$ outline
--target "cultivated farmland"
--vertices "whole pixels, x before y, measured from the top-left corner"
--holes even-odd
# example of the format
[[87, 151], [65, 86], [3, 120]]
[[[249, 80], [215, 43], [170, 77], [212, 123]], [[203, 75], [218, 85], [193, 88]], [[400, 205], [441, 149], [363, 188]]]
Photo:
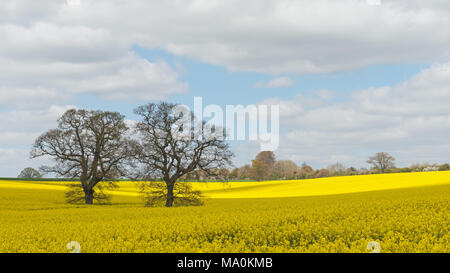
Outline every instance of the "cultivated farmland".
[[69, 241], [80, 242], [82, 252], [369, 252], [366, 245], [373, 240], [380, 243], [382, 252], [449, 252], [450, 235], [449, 228], [450, 173], [446, 172], [375, 175], [292, 181], [210, 183], [193, 183], [194, 188], [202, 190], [205, 197], [205, 205], [200, 207], [158, 208], [145, 208], [133, 182], [119, 182], [120, 188], [113, 192], [112, 204], [91, 206], [66, 204], [64, 200], [65, 182], [50, 182], [0, 181], [0, 252], [68, 252], [66, 246]]

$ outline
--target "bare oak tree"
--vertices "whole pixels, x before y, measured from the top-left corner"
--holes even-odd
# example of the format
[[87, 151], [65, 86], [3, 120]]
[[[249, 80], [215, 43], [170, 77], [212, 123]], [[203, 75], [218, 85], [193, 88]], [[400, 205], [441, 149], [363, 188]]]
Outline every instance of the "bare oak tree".
[[[125, 162], [131, 155], [128, 147], [132, 145], [132, 141], [127, 138], [126, 135], [128, 129], [124, 121], [124, 117], [118, 113], [114, 112], [92, 111], [71, 109], [64, 113], [58, 120], [58, 125], [57, 129], [49, 130], [36, 139], [34, 146], [31, 153], [31, 157], [35, 158], [43, 156], [49, 156], [57, 163], [53, 166], [44, 166], [40, 168], [47, 173], [54, 173], [60, 177], [80, 179], [81, 183], [79, 187], [82, 191], [85, 204], [93, 204], [94, 199], [104, 197], [103, 194], [96, 193], [95, 188], [98, 183], [102, 181], [111, 181], [122, 175]], [[74, 201], [79, 200], [79, 195], [73, 192], [65, 196]]]
[[391, 168], [395, 168], [395, 163], [394, 165], [395, 158], [390, 155], [384, 152], [380, 152], [375, 155], [371, 157], [367, 160], [367, 163], [372, 165], [374, 169], [376, 169], [383, 173], [388, 169]]
[[208, 128], [203, 121], [196, 121], [191, 111], [180, 111], [180, 105], [162, 102], [158, 104], [152, 103], [138, 107], [134, 112], [142, 118], [136, 125], [139, 141], [135, 148], [136, 158], [140, 178], [149, 180], [159, 178], [163, 180], [167, 189], [165, 207], [172, 207], [174, 203], [174, 189], [178, 179], [185, 175], [197, 170], [201, 170], [209, 175], [213, 175], [215, 170], [225, 167], [231, 164], [230, 160], [233, 155], [229, 149], [229, 145], [223, 140], [225, 136], [222, 128]]
[[18, 178], [38, 179], [42, 177], [42, 176], [39, 171], [31, 167], [26, 167], [28, 168], [23, 169], [19, 175]]

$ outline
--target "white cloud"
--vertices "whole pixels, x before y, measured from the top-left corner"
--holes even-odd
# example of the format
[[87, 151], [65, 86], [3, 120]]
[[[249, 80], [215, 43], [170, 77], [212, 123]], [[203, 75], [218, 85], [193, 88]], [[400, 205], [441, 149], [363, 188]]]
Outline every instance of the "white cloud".
[[[26, 133], [29, 137], [29, 141], [20, 143], [28, 145], [34, 140], [33, 136], [36, 134], [55, 127], [57, 123], [57, 119], [67, 110], [71, 108], [77, 108], [71, 105], [61, 106], [54, 105], [44, 109], [29, 110], [25, 109], [19, 110], [19, 109], [3, 112], [0, 116], [0, 138], [6, 135]], [[9, 142], [0, 142], [0, 145], [9, 145]]]
[[336, 96], [336, 92], [330, 90], [322, 89], [320, 90], [318, 90], [314, 91], [314, 95], [315, 94], [320, 98], [325, 100], [329, 100], [335, 97]]
[[[337, 1], [325, 0], [307, 1], [273, 0], [261, 1], [255, 0], [243, 1], [233, 0], [139, 1], [83, 0], [79, 6], [70, 6], [61, 1], [40, 1], [39, 5], [22, 0], [11, 4], [0, 4], [0, 24], [4, 21], [3, 32], [12, 38], [3, 42], [3, 51], [16, 56], [26, 57], [53, 58], [57, 55], [60, 59], [81, 60], [88, 58], [106, 59], [135, 44], [150, 48], [163, 48], [172, 53], [223, 66], [233, 70], [253, 71], [276, 74], [311, 73], [339, 71], [364, 67], [369, 65], [399, 62], [432, 62], [450, 57], [450, 32], [437, 30], [450, 28], [450, 6], [448, 1], [437, 0], [423, 1], [400, 0], [396, 1], [382, 1], [380, 5], [369, 5], [366, 0], [343, 0]], [[29, 50], [36, 46], [43, 51], [41, 56]], [[67, 46], [67, 52], [60, 50]], [[107, 45], [109, 50], [102, 50]]]
[[40, 96], [47, 99], [49, 94], [52, 98], [60, 97], [61, 102], [65, 98], [78, 94], [89, 94], [98, 95], [104, 98], [114, 100], [139, 100], [164, 99], [170, 94], [184, 93], [188, 90], [187, 84], [178, 82], [178, 74], [166, 63], [161, 61], [157, 62], [152, 62], [139, 58], [133, 53], [128, 53], [118, 59], [104, 62], [81, 63], [63, 62], [41, 62], [26, 60], [21, 61], [4, 59], [0, 59], [0, 80], [4, 85], [0, 90], [6, 97], [15, 95], [8, 95], [10, 90], [29, 90], [29, 94], [33, 97]]
[[47, 160], [44, 159], [30, 160], [29, 155], [31, 148], [36, 138], [43, 132], [51, 128], [55, 128], [57, 124], [57, 119], [67, 110], [75, 107], [70, 105], [64, 106], [60, 106], [54, 105], [44, 109], [18, 109], [7, 111], [3, 111], [0, 115], [0, 166], [1, 171], [0, 176], [12, 177], [17, 176], [20, 170], [28, 166], [37, 167]]
[[0, 44], [0, 105], [2, 109], [0, 113], [0, 163], [7, 162], [2, 167], [2, 175], [17, 175], [9, 171], [22, 166], [36, 137], [45, 131], [56, 126], [57, 118], [66, 110], [76, 103], [79, 94], [95, 95], [102, 99], [124, 101], [164, 99], [171, 94], [187, 92], [187, 84], [180, 82], [176, 71], [163, 61], [150, 61], [142, 58], [131, 51], [134, 41], [125, 33], [117, 32], [113, 25], [91, 24], [82, 20], [70, 22], [65, 16], [74, 11], [73, 7], [66, 6], [66, 1], [49, 0], [38, 3], [18, 0], [13, 2], [3, 1], [0, 5], [0, 36], [2, 40]]
[[166, 62], [151, 62], [141, 59], [130, 53], [129, 55], [115, 63], [105, 67], [106, 71], [97, 70], [100, 72], [95, 75], [88, 75], [79, 81], [74, 82], [72, 86], [67, 85], [72, 92], [77, 93], [82, 93], [99, 94], [108, 99], [115, 100], [134, 100], [137, 98], [145, 100], [158, 99], [162, 99], [166, 98], [168, 94], [173, 94], [182, 93], [187, 91], [187, 84], [182, 83], [178, 83], [178, 76]]
[[[117, 32], [114, 25], [84, 24], [87, 22], [64, 22], [74, 9], [66, 5], [64, 1], [43, 1], [42, 5], [31, 4], [27, 1], [18, 1], [13, 4], [0, 4], [0, 36], [3, 40], [0, 44], [0, 92], [5, 98], [18, 95], [11, 94], [11, 90], [27, 90], [32, 98], [42, 97], [49, 104], [57, 102], [53, 99], [59, 98], [59, 104], [79, 93], [98, 95], [109, 100], [142, 100], [163, 99], [172, 94], [187, 92], [187, 84], [179, 82], [178, 73], [163, 61], [149, 61], [141, 58], [130, 51], [135, 41], [126, 33]], [[34, 100], [38, 104], [33, 106], [34, 99], [29, 101], [29, 107], [38, 107], [41, 100]], [[29, 5], [35, 9], [30, 11]]]
[[32, 162], [28, 160], [29, 156], [29, 151], [28, 154], [25, 150], [13, 149], [4, 149], [0, 148], [0, 162], [2, 169], [1, 177], [16, 177], [22, 169], [26, 167], [31, 166]]
[[68, 98], [56, 90], [54, 89], [48, 89], [40, 87], [29, 88], [25, 88], [5, 86], [0, 86], [0, 104], [3, 109], [8, 108], [14, 107], [16, 109], [40, 109], [44, 108], [49, 105], [55, 104], [67, 101]]
[[339, 161], [348, 165], [364, 166], [366, 158], [373, 153], [380, 151], [388, 152], [397, 157], [399, 165], [407, 165], [418, 162], [444, 162], [449, 161], [450, 147], [448, 140], [450, 133], [450, 74], [449, 64], [436, 65], [419, 73], [408, 80], [395, 86], [353, 91], [349, 100], [338, 102], [321, 97], [320, 91], [311, 97], [297, 96], [290, 100], [284, 100], [274, 99], [263, 101], [262, 104], [280, 104], [281, 126], [285, 133], [281, 136], [279, 149], [277, 153], [280, 158], [289, 158], [299, 162], [306, 161], [318, 167], [326, 165]]
[[[270, 73], [308, 73], [338, 71], [374, 64], [404, 61], [433, 61], [449, 54], [450, 32], [435, 32], [450, 25], [450, 11], [447, 1], [384, 1], [378, 6], [367, 5], [365, 0], [320, 1], [201, 1], [197, 0], [177, 1], [129, 1], [83, 0], [80, 5], [74, 6], [67, 5], [66, 1], [46, 0], [38, 4], [23, 0], [0, 3], [0, 69], [1, 91], [6, 99], [10, 90], [28, 90], [32, 97], [41, 96], [44, 100], [30, 100], [29, 107], [34, 102], [64, 103], [78, 93], [94, 94], [110, 100], [139, 99], [165, 99], [168, 95], [186, 92], [188, 88], [185, 83], [179, 83], [179, 74], [163, 61], [147, 61], [129, 52], [133, 45], [138, 44], [148, 48], [163, 48], [173, 53], [224, 66], [232, 70], [243, 70]], [[256, 84], [270, 88], [292, 86], [293, 80], [287, 77], [280, 77], [268, 82]]]
[[254, 87], [271, 88], [276, 88], [289, 87], [293, 85], [294, 85], [295, 82], [290, 78], [288, 77], [278, 77], [276, 78], [271, 80], [266, 83], [264, 82], [257, 82], [254, 86]]
[[[372, 64], [389, 63], [401, 61], [435, 61], [448, 53], [450, 33], [434, 31], [450, 25], [448, 4], [441, 1], [415, 1], [411, 4], [411, 0], [395, 1], [386, 1], [380, 6], [367, 5], [366, 0], [316, 1], [216, 1], [183, 1], [183, 3], [171, 1], [156, 4], [152, 12], [142, 4], [134, 3], [126, 7], [121, 6], [121, 11], [111, 5], [107, 8], [114, 14], [118, 13], [135, 14], [139, 8], [146, 13], [134, 22], [128, 22], [138, 30], [145, 29], [148, 34], [136, 33], [141, 38], [139, 42], [145, 46], [161, 46], [173, 53], [198, 59], [215, 64], [223, 65], [233, 70], [244, 70], [278, 74], [283, 73], [309, 73], [339, 71], [362, 67]], [[105, 7], [104, 1], [89, 7], [90, 12], [97, 5]]]
[[114, 59], [127, 51], [128, 45], [119, 37], [114, 37], [112, 33], [106, 29], [101, 29], [93, 27], [76, 25], [72, 26], [61, 26], [53, 23], [41, 22], [38, 21], [30, 26], [26, 26], [9, 24], [0, 25], [0, 34], [3, 38], [0, 47], [0, 56], [17, 59], [29, 59], [49, 61], [70, 62], [76, 63], [102, 61]]

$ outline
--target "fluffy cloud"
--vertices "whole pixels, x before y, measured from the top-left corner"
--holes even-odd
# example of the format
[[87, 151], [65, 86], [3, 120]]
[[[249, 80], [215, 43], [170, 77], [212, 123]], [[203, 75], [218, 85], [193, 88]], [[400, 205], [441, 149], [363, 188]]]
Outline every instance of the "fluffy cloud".
[[[131, 51], [135, 41], [125, 33], [117, 32], [114, 25], [102, 25], [87, 23], [83, 19], [70, 21], [76, 7], [68, 6], [64, 0], [49, 0], [38, 3], [19, 0], [17, 1], [1, 1], [0, 6], [0, 36], [2, 40], [0, 44], [0, 161], [2, 165], [2, 175], [16, 175], [16, 168], [23, 168], [22, 164], [31, 164], [26, 159], [34, 139], [44, 131], [55, 127], [57, 118], [75, 102], [80, 94], [94, 95], [102, 99], [123, 101], [164, 99], [171, 94], [187, 92], [187, 85], [179, 81], [178, 73], [163, 61], [151, 61], [141, 58]], [[109, 14], [104, 10], [100, 18]]]
[[447, 138], [450, 133], [450, 67], [448, 63], [434, 66], [421, 72], [410, 79], [395, 86], [353, 91], [349, 100], [338, 102], [321, 97], [322, 91], [312, 96], [297, 96], [291, 100], [286, 100], [273, 99], [264, 101], [263, 104], [280, 104], [281, 125], [285, 132], [281, 137], [278, 153], [279, 157], [288, 158], [301, 162], [306, 161], [316, 166], [324, 166], [339, 161], [349, 165], [364, 166], [365, 159], [372, 153], [380, 151], [386, 151], [397, 157], [399, 165], [404, 165], [420, 162], [442, 162], [449, 161], [450, 145]]
[[0, 60], [0, 80], [5, 84], [4, 89], [29, 89], [31, 95], [36, 95], [41, 91], [42, 97], [47, 97], [49, 89], [56, 90], [61, 94], [68, 96], [78, 94], [90, 94], [99, 95], [105, 98], [120, 100], [126, 99], [130, 100], [145, 99], [161, 99], [170, 94], [182, 93], [187, 91], [187, 85], [178, 81], [177, 75], [170, 66], [163, 62], [151, 62], [138, 58], [134, 53], [129, 53], [119, 59], [108, 62], [95, 63], [78, 63], [52, 62], [44, 63], [33, 61]]
[[[119, 1], [101, 0], [83, 0], [78, 7], [61, 9], [55, 20], [64, 25], [80, 24], [107, 29], [124, 38], [147, 47], [160, 47], [178, 55], [186, 56], [214, 64], [222, 65], [234, 70], [243, 70], [277, 74], [286, 73], [308, 73], [327, 72], [358, 68], [373, 64], [388, 63], [403, 61], [435, 61], [447, 56], [449, 52], [450, 32], [438, 31], [450, 26], [449, 5], [447, 1], [438, 0], [424, 1], [405, 0], [395, 1], [382, 0], [380, 5], [371, 5], [365, 0], [345, 0], [291, 1], [287, 0], [259, 1], [255, 0], [243, 1], [198, 0], [178, 1], [129, 1], [125, 4]], [[125, 23], [115, 18], [127, 18]]]
[[288, 77], [278, 77], [274, 79], [273, 79], [266, 83], [264, 82], [258, 82], [253, 86], [256, 87], [271, 88], [275, 88], [288, 87], [294, 85], [295, 82], [290, 78]]
[[[35, 54], [28, 50], [35, 46], [37, 40], [41, 48], [45, 48], [39, 58], [62, 58], [76, 60], [87, 58], [107, 59], [133, 44], [138, 44], [150, 48], [163, 48], [174, 54], [190, 57], [210, 63], [225, 66], [232, 70], [243, 70], [277, 74], [288, 73], [312, 73], [338, 71], [363, 67], [368, 65], [408, 61], [431, 62], [449, 57], [450, 33], [438, 30], [450, 27], [450, 6], [448, 1], [437, 0], [423, 1], [399, 0], [382, 0], [380, 5], [370, 5], [367, 0], [344, 0], [338, 1], [326, 0], [308, 1], [272, 0], [262, 1], [256, 0], [242, 1], [234, 0], [140, 1], [82, 0], [80, 5], [70, 6], [64, 1], [54, 0], [40, 1], [39, 5], [20, 0], [13, 3], [2, 3], [0, 7], [0, 23], [4, 22], [0, 32], [12, 37], [2, 44], [10, 49], [3, 52], [25, 57]], [[107, 45], [109, 50], [102, 50]]]
[[55, 104], [68, 101], [66, 97], [55, 89], [48, 89], [39, 87], [31, 88], [25, 88], [6, 86], [0, 86], [0, 106], [4, 109], [12, 108], [17, 109], [40, 109], [44, 108], [49, 105]]
[[28, 166], [38, 167], [46, 160], [42, 159], [30, 161], [29, 157], [29, 153], [34, 141], [41, 133], [50, 128], [55, 128], [57, 124], [57, 120], [67, 109], [75, 107], [70, 105], [62, 106], [53, 105], [43, 109], [16, 109], [2, 112], [0, 116], [0, 156], [1, 176], [15, 177], [20, 170]]
[[14, 177], [18, 175], [20, 170], [33, 164], [30, 160], [26, 160], [29, 158], [29, 154], [25, 150], [9, 149], [4, 149], [0, 148], [0, 163], [2, 166], [2, 176], [9, 177]]
[[0, 48], [0, 55], [16, 59], [34, 59], [48, 61], [71, 62], [79, 63], [84, 62], [104, 61], [113, 59], [127, 50], [127, 44], [122, 41], [120, 37], [116, 38], [111, 32], [105, 29], [99, 29], [86, 26], [73, 25], [67, 26], [60, 26], [56, 24], [38, 21], [29, 26], [8, 24], [0, 25], [0, 34], [3, 38]]
[[[73, 94], [88, 93], [112, 100], [135, 99], [161, 99], [173, 94], [186, 92], [188, 85], [179, 82], [178, 73], [164, 62], [152, 62], [142, 59], [129, 51], [136, 44], [149, 48], [162, 48], [172, 53], [227, 67], [232, 70], [243, 70], [277, 74], [282, 73], [311, 73], [337, 71], [362, 67], [367, 65], [403, 61], [424, 61], [429, 62], [449, 57], [450, 33], [436, 30], [450, 25], [449, 6], [447, 1], [382, 1], [380, 6], [368, 5], [366, 0], [320, 1], [221, 1], [217, 0], [159, 1], [136, 1], [82, 0], [79, 5], [68, 5], [66, 0], [43, 0], [38, 4], [23, 0], [0, 3], [0, 78], [3, 90], [28, 89], [35, 96], [42, 90], [42, 98], [47, 98], [49, 90], [56, 91], [70, 99]], [[260, 85], [267, 87], [279, 87], [293, 85], [292, 79], [281, 77]]]
[[[64, 103], [64, 99], [69, 100], [75, 95], [80, 93], [97, 95], [103, 98], [114, 100], [141, 100], [163, 99], [172, 94], [187, 92], [187, 84], [179, 82], [178, 73], [163, 61], [149, 61], [141, 58], [130, 51], [135, 41], [125, 33], [116, 32], [114, 25], [98, 26], [81, 21], [64, 23], [64, 19], [59, 19], [71, 14], [73, 8], [68, 6], [65, 1], [43, 1], [42, 5], [35, 5], [26, 1], [17, 1], [12, 3], [0, 3], [0, 35], [2, 39], [0, 46], [0, 91], [8, 97], [12, 96], [16, 97], [25, 90], [37, 101], [48, 101], [48, 105], [55, 102], [56, 96], [60, 99], [59, 103]], [[12, 94], [12, 90], [18, 90], [18, 93]], [[37, 99], [38, 95], [42, 100]]]
[[24, 148], [29, 149], [34, 141], [34, 139], [44, 131], [56, 127], [56, 120], [67, 110], [75, 107], [68, 105], [66, 106], [50, 106], [49, 108], [41, 110], [40, 109], [32, 110], [25, 109], [19, 110], [12, 110], [7, 112], [3, 112], [0, 116], [0, 148]]

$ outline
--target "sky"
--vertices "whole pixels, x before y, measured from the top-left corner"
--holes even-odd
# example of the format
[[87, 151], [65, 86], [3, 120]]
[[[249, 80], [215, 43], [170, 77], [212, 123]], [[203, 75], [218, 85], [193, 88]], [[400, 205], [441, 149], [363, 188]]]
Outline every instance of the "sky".
[[[280, 143], [275, 152], [277, 159], [288, 159], [300, 164], [305, 162], [318, 169], [337, 162], [356, 167], [367, 167], [366, 158], [382, 150], [394, 156], [399, 167], [423, 162], [434, 163], [450, 162], [450, 30], [450, 2], [446, 0], [338, 0], [293, 1], [289, 0], [248, 0], [244, 1], [190, 0], [139, 1], [135, 0], [49, 0], [37, 1], [0, 1], [0, 177], [15, 177], [25, 166], [40, 167], [46, 160], [29, 160], [29, 154], [34, 140], [45, 131], [56, 127], [56, 120], [67, 108], [81, 108], [119, 111], [129, 120], [136, 120], [132, 109], [149, 102], [168, 101], [192, 106], [195, 97], [202, 97], [204, 105], [280, 105]], [[259, 142], [246, 140], [229, 143], [236, 155], [234, 162], [236, 166], [248, 163], [259, 151]]]

